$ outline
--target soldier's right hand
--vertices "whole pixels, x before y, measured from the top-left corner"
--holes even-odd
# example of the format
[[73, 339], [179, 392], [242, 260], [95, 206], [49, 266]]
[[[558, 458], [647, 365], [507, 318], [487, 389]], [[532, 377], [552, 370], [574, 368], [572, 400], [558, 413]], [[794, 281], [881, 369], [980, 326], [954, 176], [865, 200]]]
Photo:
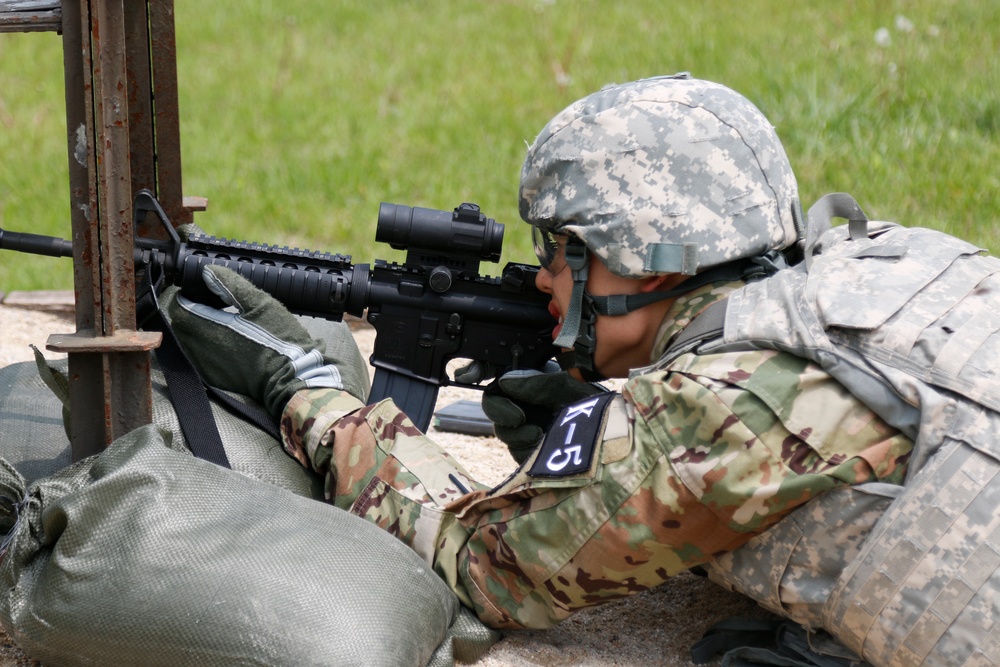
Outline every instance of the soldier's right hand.
[[607, 390], [599, 385], [577, 380], [551, 362], [546, 371], [532, 370], [519, 370], [506, 373], [492, 383], [483, 393], [482, 406], [484, 413], [493, 421], [496, 436], [506, 444], [511, 455], [520, 466], [540, 443], [544, 434], [559, 411], [567, 405]]

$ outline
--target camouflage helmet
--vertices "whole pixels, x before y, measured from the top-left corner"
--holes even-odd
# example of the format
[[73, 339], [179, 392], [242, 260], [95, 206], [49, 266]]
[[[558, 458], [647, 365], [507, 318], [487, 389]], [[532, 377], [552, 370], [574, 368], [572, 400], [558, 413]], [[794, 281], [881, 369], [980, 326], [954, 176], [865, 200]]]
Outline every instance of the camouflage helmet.
[[789, 247], [797, 240], [797, 184], [787, 156], [771, 124], [749, 100], [723, 85], [691, 78], [686, 73], [608, 86], [570, 105], [548, 123], [530, 147], [521, 172], [520, 217], [543, 232], [576, 235], [614, 273], [628, 278], [668, 273], [694, 274], [711, 267]]

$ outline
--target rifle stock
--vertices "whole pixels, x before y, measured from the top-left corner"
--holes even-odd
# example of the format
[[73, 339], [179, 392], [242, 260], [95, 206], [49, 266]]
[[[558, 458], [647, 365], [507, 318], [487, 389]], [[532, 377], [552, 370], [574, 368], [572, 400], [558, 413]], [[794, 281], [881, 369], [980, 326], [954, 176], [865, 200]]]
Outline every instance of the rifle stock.
[[[376, 369], [369, 403], [391, 397], [422, 431], [429, 426], [439, 387], [458, 383], [448, 375], [448, 363], [455, 359], [468, 359], [500, 372], [510, 369], [542, 367], [555, 353], [550, 333], [555, 323], [547, 308], [549, 297], [536, 288], [537, 266], [509, 262], [497, 278], [479, 274], [480, 260], [499, 260], [504, 226], [484, 216], [474, 204], [463, 204], [451, 212], [381, 204], [375, 240], [408, 252], [404, 264], [377, 260], [372, 264], [352, 264], [350, 256], [193, 234], [182, 241], [151, 193], [142, 190], [135, 199], [134, 218], [155, 212], [171, 236], [167, 241], [136, 238], [135, 250], [136, 267], [157, 273], [195, 300], [214, 301], [200, 277], [205, 264], [221, 265], [235, 271], [283, 303], [292, 312], [340, 321], [345, 313], [366, 318], [377, 331], [371, 363]], [[51, 256], [72, 256], [72, 243], [58, 238], [0, 230], [0, 248]]]

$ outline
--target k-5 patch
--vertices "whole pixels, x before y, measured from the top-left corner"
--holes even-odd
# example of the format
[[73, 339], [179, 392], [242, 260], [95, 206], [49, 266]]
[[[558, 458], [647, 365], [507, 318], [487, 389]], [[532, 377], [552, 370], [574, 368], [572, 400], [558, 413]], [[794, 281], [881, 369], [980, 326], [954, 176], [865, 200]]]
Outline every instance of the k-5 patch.
[[617, 393], [607, 392], [574, 403], [564, 408], [558, 415], [550, 427], [543, 441], [539, 452], [528, 474], [533, 477], [560, 477], [580, 474], [589, 470], [594, 453], [606, 409]]

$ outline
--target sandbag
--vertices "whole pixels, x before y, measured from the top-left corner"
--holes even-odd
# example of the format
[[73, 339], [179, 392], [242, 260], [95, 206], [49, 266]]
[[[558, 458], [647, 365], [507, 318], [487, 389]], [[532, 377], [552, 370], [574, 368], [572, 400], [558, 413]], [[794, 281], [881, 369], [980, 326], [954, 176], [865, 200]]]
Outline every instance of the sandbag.
[[172, 442], [169, 432], [147, 425], [118, 440], [104, 451], [24, 488], [24, 480], [9, 462], [0, 462], [0, 529], [8, 532], [0, 565], [0, 624], [29, 655], [51, 665], [399, 665], [452, 664], [454, 658], [476, 660], [497, 637], [461, 610], [456, 597], [417, 555], [387, 533], [349, 513], [195, 458]]
[[[313, 509], [303, 514], [286, 497], [292, 493], [311, 499], [322, 498], [320, 479], [286, 455], [275, 440], [213, 402], [212, 408], [230, 460], [243, 477], [193, 459], [188, 453], [159, 370], [153, 368], [153, 418], [161, 430], [132, 434], [101, 455], [70, 467], [71, 453], [63, 422], [63, 405], [39, 375], [49, 367], [23, 361], [0, 369], [0, 533], [8, 533], [0, 559], [0, 578], [5, 584], [0, 602], [0, 623], [26, 652], [47, 664], [351, 664], [410, 664], [452, 665], [454, 661], [475, 662], [500, 636], [482, 624], [406, 546], [374, 527], [319, 501], [298, 499]], [[182, 472], [194, 464], [250, 486], [220, 499], [213, 482], [200, 479], [200, 491], [178, 489], [162, 480], [194, 484], [201, 473]], [[136, 439], [159, 443], [158, 464], [147, 468], [119, 451]], [[311, 513], [337, 512], [338, 518], [305, 529], [299, 524]], [[228, 514], [235, 521], [218, 535], [201, 535]], [[304, 574], [337, 564], [317, 581], [307, 581]], [[267, 547], [267, 534], [284, 526], [279, 543]], [[204, 591], [219, 590], [219, 604], [206, 604]], [[339, 616], [332, 616], [322, 603], [340, 602]], [[152, 531], [156, 521], [171, 530], [158, 538]], [[288, 594], [272, 596], [272, 587], [291, 584]], [[363, 583], [373, 577], [386, 586], [368, 590]], [[362, 627], [366, 618], [385, 622], [372, 630]], [[136, 554], [156, 554], [163, 549], [162, 560], [139, 559]], [[65, 372], [65, 360], [49, 362], [56, 372]], [[322, 540], [310, 545], [304, 536], [323, 533]], [[259, 497], [280, 496], [272, 509]], [[212, 642], [228, 635], [234, 644], [223, 646]], [[239, 605], [256, 604], [248, 615]], [[290, 614], [291, 600], [302, 607]], [[241, 496], [259, 499], [246, 505]], [[354, 654], [344, 653], [354, 640]], [[193, 610], [200, 598], [203, 612]]]
[[[321, 476], [304, 467], [286, 453], [280, 442], [242, 417], [232, 412], [213, 397], [208, 401], [226, 454], [233, 469], [255, 479], [273, 484], [309, 498], [323, 499], [323, 484]], [[46, 360], [39, 355], [31, 371], [17, 369], [19, 363], [0, 370], [0, 378], [15, 377], [20, 387], [11, 393], [11, 399], [16, 399], [19, 407], [10, 415], [15, 418], [10, 424], [0, 423], [0, 435], [17, 433], [30, 442], [31, 450], [37, 450], [41, 443], [53, 438], [69, 443], [66, 435], [56, 435], [51, 428], [52, 416], [62, 414], [67, 422], [71, 417], [65, 377], [68, 365], [66, 359]], [[150, 371], [152, 423], [171, 433], [174, 443], [189, 449], [176, 412], [171, 402], [163, 373], [154, 363]], [[54, 472], [71, 461], [69, 449], [55, 459], [34, 461], [30, 470], [36, 475], [31, 479]], [[31, 457], [18, 445], [3, 443], [0, 447], [0, 454], [21, 470]], [[44, 389], [48, 396], [41, 396], [31, 389], [40, 376], [48, 387]], [[229, 394], [237, 400], [247, 403], [252, 399], [236, 394]], [[35, 382], [26, 377], [27, 372], [35, 373]], [[34, 432], [42, 424], [46, 426], [41, 434]], [[0, 415], [7, 411], [0, 401]], [[29, 396], [37, 402], [24, 399]]]
[[[70, 410], [66, 376], [68, 369], [67, 359], [46, 360], [36, 348], [36, 361], [15, 363], [0, 369], [0, 455], [15, 467], [29, 482], [56, 472], [71, 462], [71, 451], [67, 435]], [[228, 458], [234, 470], [310, 498], [323, 499], [323, 478], [304, 467], [285, 453], [280, 442], [210, 397], [210, 406]], [[152, 422], [170, 432], [176, 445], [187, 446], [175, 409], [170, 400], [164, 376], [153, 356], [150, 370]], [[314, 338], [329, 342], [339, 340], [342, 335], [337, 329], [347, 325], [319, 318], [299, 316], [298, 320]], [[249, 398], [232, 394], [238, 400], [249, 402]]]
[[64, 430], [62, 406], [59, 400], [40, 378], [38, 370], [34, 362], [20, 362], [0, 368], [0, 456], [11, 465], [29, 482], [49, 475], [71, 463], [71, 446]]

